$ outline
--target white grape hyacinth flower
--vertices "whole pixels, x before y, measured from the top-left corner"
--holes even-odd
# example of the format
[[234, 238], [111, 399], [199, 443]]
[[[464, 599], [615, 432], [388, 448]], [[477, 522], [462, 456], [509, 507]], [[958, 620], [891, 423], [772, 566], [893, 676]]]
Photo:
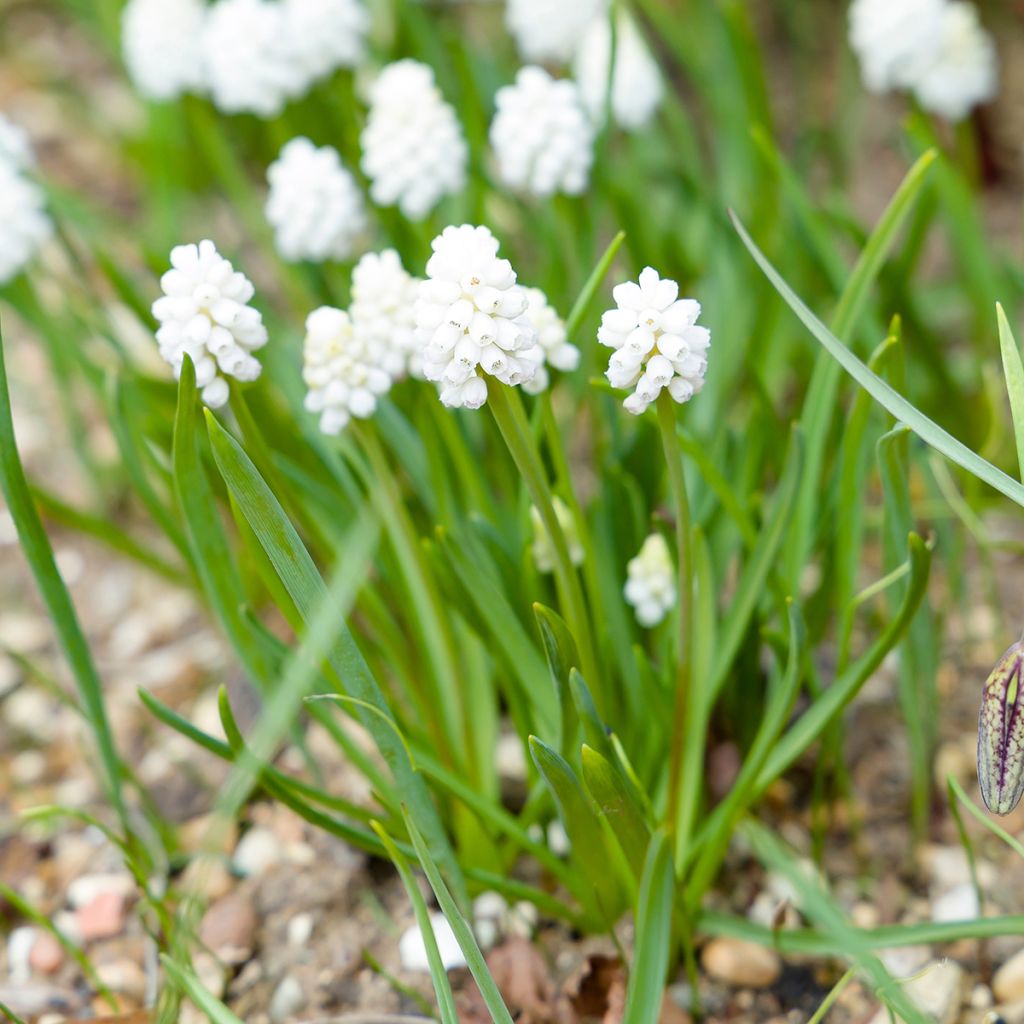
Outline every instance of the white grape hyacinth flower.
[[927, 66], [940, 45], [943, 19], [948, 0], [853, 0], [848, 10], [849, 42], [858, 59], [864, 84], [870, 91], [878, 93], [912, 86], [923, 68]]
[[354, 417], [364, 419], [372, 416], [376, 409], [378, 396], [387, 392], [391, 383], [390, 377], [376, 362], [375, 355], [358, 335], [347, 312], [326, 306], [315, 310], [307, 317], [303, 377], [308, 389], [305, 404], [306, 410], [319, 415], [319, 427], [325, 435], [338, 435]]
[[4, 115], [0, 113], [0, 163], [5, 164], [15, 170], [22, 171], [32, 168], [35, 163], [34, 152], [27, 132], [19, 125], [12, 121]]
[[189, 92], [200, 93], [204, 91], [205, 81], [201, 42], [207, 10], [205, 0], [129, 0], [121, 14], [121, 45], [124, 62], [131, 81], [142, 96], [155, 101], [169, 101]]
[[18, 170], [14, 164], [0, 161], [0, 285], [7, 283], [21, 272], [53, 234], [53, 224], [46, 211], [45, 196], [41, 188]]
[[[540, 512], [534, 505], [530, 507], [530, 516], [533, 534], [531, 552], [537, 571], [543, 574], [550, 574], [554, 572], [556, 557], [554, 548]], [[571, 564], [575, 566], [581, 566], [585, 557], [585, 551], [580, 541], [574, 517], [563, 501], [555, 496], [552, 503], [556, 518], [565, 538]]]
[[285, 47], [291, 58], [301, 70], [308, 85], [329, 75], [339, 68], [353, 68], [364, 58], [366, 44], [366, 36], [370, 26], [370, 15], [361, 0], [282, 0], [285, 41]]
[[506, 24], [523, 58], [529, 61], [567, 63], [576, 51], [589, 25], [608, 10], [610, 0], [508, 0], [506, 7]]
[[352, 271], [350, 312], [355, 330], [370, 348], [378, 353], [380, 364], [394, 382], [407, 376], [422, 377], [422, 359], [416, 333], [415, 308], [420, 280], [406, 271], [397, 252], [392, 248], [378, 253], [365, 253]]
[[495, 97], [496, 113], [490, 127], [490, 142], [497, 160], [499, 175], [503, 182], [514, 189], [547, 198], [557, 192], [576, 196], [586, 189], [593, 157], [594, 129], [584, 108], [576, 84], [570, 79], [555, 80], [542, 68], [531, 65], [519, 69], [514, 84], [500, 88]]
[[427, 278], [420, 284], [416, 309], [416, 322], [423, 353], [424, 377], [441, 385], [441, 401], [448, 407], [480, 408], [486, 401], [488, 386], [485, 377], [490, 376], [507, 385], [516, 386], [531, 379], [544, 358], [527, 313], [528, 300], [525, 289], [516, 284], [516, 275], [508, 260], [498, 258], [498, 241], [487, 227], [466, 225], [447, 227], [432, 243], [433, 254], [426, 265]]
[[361, 136], [362, 169], [371, 181], [370, 196], [380, 206], [398, 205], [404, 215], [412, 220], [422, 220], [445, 195], [458, 193], [465, 186], [468, 149], [454, 109], [443, 98], [430, 67], [412, 59], [404, 59], [384, 67], [371, 88], [368, 119]]
[[300, 137], [286, 143], [275, 162], [268, 168], [267, 176], [270, 188], [265, 207], [266, 217], [273, 229], [277, 251], [288, 261], [311, 261], [344, 260], [353, 254], [355, 241], [367, 228], [367, 220], [362, 195], [354, 178], [344, 166], [337, 151], [330, 146], [316, 147], [308, 138]]
[[[611, 86], [611, 113], [616, 124], [630, 132], [644, 127], [654, 115], [663, 98], [664, 88], [660, 70], [634, 22], [626, 14], [619, 14], [616, 22], [615, 63]], [[592, 22], [575, 57], [573, 68], [583, 102], [595, 123], [603, 123], [606, 111], [611, 43], [611, 18], [601, 17]]]
[[701, 307], [695, 299], [678, 299], [678, 286], [675, 281], [661, 278], [653, 268], [647, 267], [641, 273], [637, 282], [623, 282], [612, 290], [618, 308], [604, 312], [598, 334], [598, 342], [614, 349], [605, 375], [614, 388], [635, 388], [624, 402], [625, 409], [636, 415], [643, 413], [665, 388], [678, 404], [687, 401], [703, 388], [707, 364], [706, 354], [710, 343], [710, 331], [696, 324]]
[[676, 590], [673, 563], [667, 542], [661, 534], [653, 533], [646, 538], [638, 554], [627, 563], [627, 579], [624, 589], [625, 600], [633, 607], [637, 619], [642, 627], [651, 628], [660, 623], [676, 602]]
[[550, 383], [549, 367], [565, 372], [571, 372], [579, 366], [580, 350], [568, 341], [565, 322], [549, 303], [543, 291], [535, 287], [525, 287], [528, 303], [527, 314], [536, 332], [543, 359], [532, 379], [523, 384], [523, 390], [530, 394], [538, 394], [547, 389]]
[[267, 119], [279, 114], [287, 101], [302, 92], [308, 83], [308, 78], [288, 51], [283, 9], [276, 0], [219, 0], [209, 10], [205, 20], [201, 41], [204, 73], [213, 103], [224, 113], [251, 113]]
[[249, 279], [220, 254], [212, 241], [204, 240], [197, 244], [177, 245], [170, 253], [171, 268], [160, 278], [164, 295], [153, 303], [152, 314], [161, 325], [156, 333], [160, 354], [179, 377], [185, 354], [191, 358], [204, 403], [211, 408], [221, 407], [229, 398], [228, 376], [245, 383], [260, 377], [261, 365], [252, 353], [266, 344], [267, 336], [261, 313], [248, 304], [254, 295], [254, 287]]
[[998, 60], [993, 39], [981, 24], [977, 7], [963, 0], [954, 0], [946, 6], [941, 19], [941, 34], [933, 59], [917, 73], [912, 89], [923, 108], [953, 122], [963, 120], [972, 108], [993, 98], [998, 90]]

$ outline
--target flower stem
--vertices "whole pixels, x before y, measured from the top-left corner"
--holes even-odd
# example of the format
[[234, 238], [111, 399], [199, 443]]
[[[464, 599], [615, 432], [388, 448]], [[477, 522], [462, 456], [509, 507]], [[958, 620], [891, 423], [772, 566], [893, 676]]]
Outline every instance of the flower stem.
[[582, 675], [595, 694], [600, 710], [605, 710], [607, 705], [595, 654], [587, 608], [577, 574], [570, 557], [567, 541], [554, 509], [552, 492], [539, 454], [531, 434], [519, 396], [513, 388], [492, 381], [489, 387], [488, 403], [500, 432], [525, 483], [550, 539], [555, 553], [555, 578], [560, 600], [566, 612], [568, 624], [577, 644]]
[[657, 412], [675, 517], [678, 574], [677, 597], [679, 608], [679, 638], [676, 667], [675, 706], [673, 718], [667, 815], [668, 830], [675, 838], [677, 852], [687, 837], [675, 835], [679, 817], [681, 775], [689, 695], [689, 666], [691, 654], [691, 536], [690, 511], [683, 470], [682, 455], [677, 436], [675, 403], [666, 389], [657, 398]]

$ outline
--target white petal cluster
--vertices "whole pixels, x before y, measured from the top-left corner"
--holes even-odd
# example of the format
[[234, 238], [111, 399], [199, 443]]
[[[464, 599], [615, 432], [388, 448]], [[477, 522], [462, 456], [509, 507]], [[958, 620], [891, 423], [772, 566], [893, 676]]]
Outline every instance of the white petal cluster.
[[[540, 513], [535, 506], [531, 506], [530, 513], [533, 536], [531, 551], [537, 571], [543, 574], [551, 574], [554, 570], [556, 558], [553, 544]], [[565, 504], [556, 496], [552, 502], [556, 518], [565, 537], [571, 563], [576, 567], [584, 562], [585, 553], [579, 537], [574, 518]]]
[[[634, 22], [626, 14], [619, 14], [616, 21], [615, 62], [611, 85], [611, 110], [614, 121], [625, 130], [638, 130], [650, 121], [662, 100], [664, 89], [661, 73], [655, 61]], [[604, 120], [609, 82], [609, 66], [612, 41], [610, 18], [599, 18], [590, 25], [574, 60], [573, 69], [585, 105], [595, 122], [600, 123]]]
[[604, 312], [598, 334], [598, 342], [614, 349], [605, 375], [614, 388], [636, 388], [623, 405], [632, 414], [643, 413], [665, 387], [678, 404], [687, 401], [703, 387], [707, 365], [706, 354], [710, 341], [708, 328], [695, 325], [700, 313], [700, 304], [692, 299], [678, 299], [678, 283], [669, 279], [662, 279], [652, 267], [646, 267], [639, 276], [638, 283], [626, 282], [612, 289], [618, 308]]
[[413, 220], [424, 218], [444, 195], [458, 193], [465, 184], [468, 149], [454, 110], [442, 97], [429, 66], [410, 59], [404, 59], [386, 66], [371, 87], [368, 119], [361, 136], [362, 168], [371, 181], [370, 193], [374, 202], [383, 206], [398, 205], [405, 216]]
[[941, 37], [933, 58], [920, 73], [914, 83], [914, 92], [922, 107], [950, 121], [961, 121], [974, 106], [992, 99], [998, 90], [998, 61], [993, 39], [981, 24], [977, 8], [963, 0], [955, 0], [946, 6], [941, 23]]
[[387, 392], [391, 383], [390, 377], [376, 362], [375, 354], [354, 329], [351, 317], [345, 311], [325, 306], [315, 310], [307, 317], [303, 377], [308, 389], [305, 401], [306, 410], [320, 415], [320, 429], [324, 434], [335, 435], [345, 428], [352, 418], [367, 418], [375, 412], [378, 396]]
[[667, 543], [661, 534], [654, 533], [647, 537], [637, 555], [627, 563], [627, 581], [624, 588], [625, 599], [634, 609], [637, 620], [643, 627], [650, 628], [658, 624], [675, 604], [676, 598], [673, 563]]
[[851, 46], [858, 58], [865, 87], [874, 92], [902, 89], [913, 92], [923, 107], [949, 120], [961, 120], [972, 107], [991, 98], [996, 92], [998, 67], [994, 43], [980, 23], [977, 8], [964, 0], [853, 0], [849, 10], [849, 38]]
[[365, 230], [367, 223], [362, 195], [354, 178], [343, 165], [337, 151], [329, 146], [317, 148], [308, 138], [300, 137], [288, 142], [267, 172], [270, 189], [265, 208], [267, 219], [274, 230], [276, 247], [284, 258], [291, 261], [308, 260], [316, 262], [345, 259], [352, 255], [356, 238]]
[[220, 0], [209, 9], [200, 38], [206, 82], [215, 106], [225, 113], [250, 113], [271, 118], [281, 112], [287, 100], [300, 94], [308, 85], [308, 78], [289, 52], [284, 11], [280, 4], [271, 0]]
[[205, 0], [130, 0], [122, 11], [121, 34], [122, 54], [129, 76], [139, 93], [149, 99], [159, 101], [171, 100], [187, 92], [203, 92], [205, 83], [201, 39], [206, 11]]
[[508, 260], [498, 258], [498, 242], [487, 227], [467, 225], [447, 227], [432, 243], [433, 254], [426, 265], [427, 278], [420, 284], [415, 320], [423, 352], [425, 378], [440, 383], [442, 403], [452, 407], [479, 408], [487, 399], [486, 374], [513, 387], [532, 378], [543, 357], [527, 312], [526, 290], [516, 284], [516, 275]]
[[594, 129], [582, 104], [576, 83], [567, 79], [555, 80], [542, 68], [531, 65], [519, 69], [514, 84], [500, 88], [495, 96], [496, 112], [490, 128], [490, 141], [496, 156], [501, 179], [513, 188], [543, 197], [559, 192], [575, 195], [585, 191], [593, 158]]
[[330, 74], [341, 67], [354, 67], [364, 56], [366, 37], [370, 23], [369, 15], [361, 0], [282, 0], [283, 7], [286, 48], [292, 59], [301, 69], [309, 84]]
[[28, 177], [25, 172], [34, 162], [34, 155], [26, 133], [19, 127], [0, 115], [0, 285], [12, 280], [28, 263], [53, 233], [53, 225], [46, 211], [45, 196], [39, 185]]
[[260, 375], [261, 365], [252, 353], [267, 342], [267, 333], [260, 312], [248, 304], [255, 292], [251, 281], [218, 252], [212, 240], [204, 240], [197, 244], [177, 245], [170, 253], [171, 269], [160, 278], [164, 295], [153, 303], [152, 311], [160, 326], [155, 334], [161, 355], [179, 376], [185, 354], [190, 357], [195, 367], [196, 381], [206, 405], [215, 409], [228, 401], [229, 389], [225, 376], [242, 381], [253, 381]]
[[506, 8], [506, 23], [523, 58], [529, 61], [567, 63], [577, 49], [589, 25], [607, 11], [610, 0], [508, 0]]
[[491, 890], [481, 893], [473, 902], [473, 929], [478, 942], [482, 949], [487, 950], [493, 947], [502, 937], [509, 936], [531, 938], [538, 922], [538, 913], [534, 904], [522, 900], [511, 906], [500, 893]]
[[422, 358], [416, 332], [415, 307], [420, 281], [405, 270], [396, 251], [389, 249], [379, 253], [368, 253], [361, 257], [352, 272], [350, 313], [356, 332], [361, 335], [368, 348], [376, 352], [378, 362], [394, 382], [410, 375], [422, 378]]
[[0, 114], [0, 163], [6, 164], [17, 170], [27, 170], [34, 166], [35, 162], [33, 150], [27, 132], [2, 114]]
[[535, 287], [525, 287], [528, 302], [527, 314], [537, 334], [537, 340], [543, 357], [543, 361], [530, 381], [524, 382], [523, 387], [528, 394], [538, 394], [549, 386], [550, 379], [549, 367], [565, 372], [570, 372], [578, 368], [580, 357], [579, 349], [568, 341], [565, 323], [548, 301], [543, 291]]

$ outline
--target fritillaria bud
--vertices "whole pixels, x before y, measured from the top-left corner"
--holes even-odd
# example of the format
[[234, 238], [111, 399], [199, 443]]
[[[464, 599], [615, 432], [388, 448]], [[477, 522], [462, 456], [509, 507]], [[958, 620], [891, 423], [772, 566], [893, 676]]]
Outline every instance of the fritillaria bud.
[[1024, 641], [1018, 641], [1006, 651], [986, 681], [979, 716], [977, 762], [980, 789], [985, 804], [994, 814], [1007, 815], [1016, 807], [1024, 793], [1024, 703], [1021, 692], [1022, 674], [1024, 670]]

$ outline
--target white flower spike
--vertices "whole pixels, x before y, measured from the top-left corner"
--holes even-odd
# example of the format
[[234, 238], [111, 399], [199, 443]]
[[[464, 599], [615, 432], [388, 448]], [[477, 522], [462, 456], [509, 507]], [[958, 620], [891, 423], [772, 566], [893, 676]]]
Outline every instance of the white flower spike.
[[609, 6], [609, 0], [508, 0], [506, 8], [506, 23], [523, 58], [529, 61], [565, 63], [571, 59], [591, 22], [604, 15]]
[[306, 79], [306, 86], [333, 73], [336, 69], [355, 67], [362, 59], [365, 52], [365, 40], [370, 24], [369, 15], [361, 0], [282, 0], [286, 49]]
[[641, 273], [638, 281], [619, 284], [612, 290], [618, 308], [604, 312], [598, 334], [598, 342], [614, 349], [605, 375], [614, 388], [636, 388], [623, 404], [626, 410], [637, 415], [645, 411], [665, 387], [677, 403], [686, 402], [702, 389], [707, 366], [706, 353], [710, 343], [710, 333], [706, 327], [695, 325], [700, 313], [700, 304], [692, 299], [678, 299], [678, 283], [669, 279], [662, 279], [653, 268], [647, 267]]
[[943, 17], [948, 0], [853, 0], [848, 11], [850, 44], [857, 56], [865, 86], [873, 93], [912, 86], [923, 68], [930, 62], [940, 43]]
[[253, 381], [260, 375], [261, 365], [252, 353], [267, 342], [267, 333], [260, 312], [248, 304], [254, 293], [254, 286], [243, 273], [234, 270], [231, 263], [219, 254], [212, 240], [204, 240], [197, 244], [178, 245], [170, 253], [171, 268], [160, 280], [165, 295], [155, 301], [152, 308], [153, 316], [161, 323], [156, 335], [161, 356], [172, 366], [176, 377], [180, 375], [184, 355], [189, 355], [195, 367], [197, 385], [207, 406], [217, 409], [228, 400], [229, 390], [225, 376], [242, 381]]
[[490, 128], [490, 142], [496, 156], [501, 179], [512, 188], [546, 198], [557, 192], [576, 196], [586, 189], [593, 156], [594, 131], [580, 98], [576, 84], [569, 79], [555, 80], [542, 67], [528, 66], [519, 70], [514, 84], [500, 88], [495, 96], [496, 112]]
[[668, 546], [662, 534], [654, 533], [646, 538], [639, 553], [627, 563], [627, 581], [624, 588], [625, 599], [634, 609], [638, 621], [644, 628], [651, 628], [660, 622], [676, 603], [676, 590], [674, 578], [674, 568]]
[[0, 161], [0, 285], [7, 283], [20, 273], [53, 234], [53, 225], [45, 209], [45, 197], [41, 188], [20, 172], [14, 164]]
[[389, 249], [379, 253], [368, 253], [361, 257], [352, 272], [350, 313], [356, 333], [360, 335], [367, 347], [378, 354], [378, 362], [394, 382], [410, 375], [422, 379], [422, 358], [415, 328], [415, 305], [419, 289], [419, 280], [405, 271], [397, 251]]
[[550, 383], [549, 367], [565, 372], [570, 372], [578, 368], [580, 357], [579, 349], [568, 341], [565, 323], [549, 303], [543, 291], [535, 287], [525, 288], [528, 302], [527, 314], [537, 334], [537, 338], [544, 360], [530, 381], [524, 382], [523, 389], [530, 394], [538, 394], [547, 389]]
[[422, 220], [445, 195], [460, 192], [465, 185], [468, 150], [454, 110], [442, 97], [430, 66], [405, 58], [384, 68], [370, 90], [370, 108], [366, 125], [361, 135], [362, 169], [371, 181], [370, 195], [374, 202], [383, 206], [398, 205], [404, 215], [412, 220]]
[[425, 378], [440, 383], [442, 403], [451, 407], [480, 408], [487, 398], [486, 376], [492, 376], [504, 384], [515, 386], [531, 380], [544, 358], [528, 315], [526, 290], [516, 284], [516, 275], [508, 260], [498, 258], [498, 242], [487, 227], [466, 225], [447, 227], [432, 243], [433, 254], [426, 265], [427, 277], [420, 285], [416, 311], [416, 322], [423, 353]]
[[325, 434], [336, 435], [346, 427], [352, 418], [368, 418], [375, 412], [378, 395], [386, 393], [390, 386], [390, 377], [376, 362], [375, 357], [355, 331], [349, 313], [330, 307], [320, 307], [309, 315], [306, 321], [303, 376], [309, 390], [305, 402], [306, 410], [320, 415], [320, 429]]
[[276, 246], [281, 255], [288, 261], [310, 260], [316, 262], [346, 259], [353, 254], [355, 240], [367, 227], [364, 203], [354, 178], [344, 166], [336, 150], [328, 146], [317, 148], [308, 138], [300, 137], [288, 142], [267, 172], [270, 189], [265, 209], [267, 220], [274, 229]]
[[[556, 558], [554, 548], [540, 513], [535, 506], [531, 506], [530, 513], [533, 536], [531, 551], [537, 571], [543, 574], [551, 574], [554, 570]], [[565, 537], [571, 563], [575, 566], [581, 566], [586, 556], [578, 534], [575, 521], [569, 509], [560, 498], [555, 497], [552, 502], [556, 518]]]
[[207, 10], [204, 0], [129, 0], [122, 13], [122, 54], [129, 76], [139, 93], [148, 99], [162, 101], [172, 100], [187, 92], [202, 93], [205, 86], [201, 41]]

